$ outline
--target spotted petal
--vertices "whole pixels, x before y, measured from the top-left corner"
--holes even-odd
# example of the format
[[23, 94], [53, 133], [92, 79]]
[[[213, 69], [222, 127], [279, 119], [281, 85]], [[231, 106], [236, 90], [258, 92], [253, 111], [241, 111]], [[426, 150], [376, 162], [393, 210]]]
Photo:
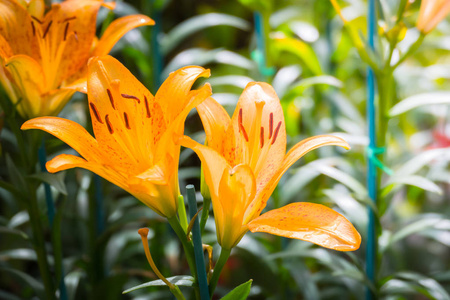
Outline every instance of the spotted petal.
[[314, 243], [323, 247], [341, 251], [353, 251], [358, 249], [361, 242], [361, 238], [359, 234], [353, 226], [344, 216], [325, 206], [312, 203], [293, 203], [278, 209], [272, 210], [255, 219], [247, 225], [251, 232], [266, 232], [272, 234], [290, 238], [295, 238]]
[[92, 56], [98, 56], [107, 55], [120, 38], [124, 35], [129, 31], [135, 28], [146, 25], [154, 25], [154, 21], [148, 17], [144, 15], [130, 15], [115, 20], [109, 25], [100, 39], [97, 44], [95, 48]]

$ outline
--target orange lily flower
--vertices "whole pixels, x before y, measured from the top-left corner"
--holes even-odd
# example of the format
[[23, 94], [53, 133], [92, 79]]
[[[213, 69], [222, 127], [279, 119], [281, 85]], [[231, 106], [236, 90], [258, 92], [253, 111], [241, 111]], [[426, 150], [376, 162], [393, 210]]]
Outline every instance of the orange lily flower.
[[29, 120], [22, 125], [22, 129], [41, 129], [55, 136], [65, 142], [78, 152], [82, 157], [64, 154], [59, 155], [46, 164], [48, 171], [52, 173], [76, 167], [85, 168], [101, 176], [129, 192], [160, 215], [169, 218], [176, 216], [179, 192], [178, 179], [178, 167], [180, 147], [173, 139], [174, 134], [181, 135], [184, 130], [184, 123], [189, 111], [211, 95], [211, 87], [207, 84], [197, 90], [190, 90], [197, 77], [209, 76], [209, 70], [194, 66], [185, 67], [174, 72], [167, 78], [154, 97], [120, 62], [110, 56], [104, 56], [91, 59], [88, 65], [88, 80], [87, 85], [89, 105], [96, 140], [80, 125], [72, 121], [56, 117], [42, 117]]
[[433, 30], [450, 12], [450, 0], [422, 0], [420, 8], [419, 16], [416, 27], [423, 33], [426, 34]]
[[207, 146], [202, 145], [185, 136], [180, 139], [181, 144], [194, 150], [202, 162], [205, 179], [210, 191], [215, 218], [218, 242], [225, 249], [234, 248], [248, 230], [255, 232], [266, 232], [277, 235], [309, 241], [325, 247], [343, 251], [357, 250], [362, 239], [359, 234], [348, 220], [334, 210], [322, 205], [310, 203], [294, 203], [260, 215], [277, 184], [286, 170], [303, 155], [316, 148], [327, 145], [336, 145], [349, 149], [348, 144], [340, 138], [330, 135], [315, 136], [299, 142], [286, 155], [286, 136], [284, 116], [280, 102], [273, 88], [265, 83], [249, 83], [240, 97], [234, 114], [231, 119], [223, 107], [210, 97], [196, 108], [204, 125], [207, 138]]
[[0, 0], [0, 81], [11, 100], [16, 105], [21, 116], [28, 119], [33, 117], [49, 115], [57, 115], [76, 91], [86, 92], [86, 66], [89, 58], [95, 56], [106, 55], [120, 38], [131, 29], [145, 25], [154, 25], [153, 20], [143, 15], [133, 15], [120, 18], [112, 22], [99, 40], [95, 35], [97, 12], [102, 5], [113, 10], [114, 3], [101, 0], [70, 0], [52, 5], [49, 11], [45, 13], [44, 0]]

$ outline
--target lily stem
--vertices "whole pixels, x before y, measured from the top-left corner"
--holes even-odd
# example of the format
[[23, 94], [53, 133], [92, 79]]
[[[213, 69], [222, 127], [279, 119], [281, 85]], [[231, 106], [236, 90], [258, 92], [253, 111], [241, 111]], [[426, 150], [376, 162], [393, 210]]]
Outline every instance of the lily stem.
[[[192, 243], [188, 242], [187, 238], [186, 233], [181, 226], [176, 216], [172, 216], [174, 217], [168, 218], [168, 221], [172, 228], [175, 232], [179, 239], [182, 244], [186, 257], [188, 264], [192, 274], [195, 279], [196, 282], [197, 280], [197, 274], [194, 256], [194, 249]], [[196, 294], [198, 294], [198, 285], [195, 289]]]
[[228, 249], [222, 248], [221, 251], [219, 258], [214, 268], [213, 274], [211, 280], [210, 279], [209, 289], [211, 297], [212, 298], [219, 279], [221, 273], [223, 268], [225, 265], [231, 253], [231, 249]]

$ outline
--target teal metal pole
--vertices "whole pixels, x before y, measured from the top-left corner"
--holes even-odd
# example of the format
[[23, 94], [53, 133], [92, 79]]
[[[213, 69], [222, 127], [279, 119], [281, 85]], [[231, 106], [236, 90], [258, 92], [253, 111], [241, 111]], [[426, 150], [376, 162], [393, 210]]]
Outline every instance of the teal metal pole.
[[[194, 248], [194, 253], [200, 291], [201, 300], [210, 300], [209, 289], [207, 280], [206, 269], [203, 252], [203, 247], [201, 239], [200, 225], [199, 224], [198, 217], [196, 217], [192, 229]], [[195, 189], [193, 185], [188, 185], [186, 186], [190, 217], [192, 220], [197, 213], [197, 204], [196, 200]]]
[[[376, 265], [377, 247], [376, 228], [374, 211], [369, 206], [368, 211], [368, 228], [367, 237], [366, 260], [366, 273], [368, 278], [373, 285], [376, 286]], [[376, 125], [375, 102], [375, 78], [373, 70], [369, 67], [367, 75], [367, 115], [369, 142], [369, 149], [376, 149], [377, 145], [376, 138]], [[367, 184], [369, 196], [376, 206], [377, 200], [377, 169], [373, 160], [368, 154], [367, 159]], [[367, 20], [368, 32], [368, 42], [370, 47], [374, 49], [376, 29], [376, 13], [375, 0], [368, 0], [368, 16]], [[366, 293], [366, 299], [369, 300], [375, 299], [375, 293], [367, 286]]]

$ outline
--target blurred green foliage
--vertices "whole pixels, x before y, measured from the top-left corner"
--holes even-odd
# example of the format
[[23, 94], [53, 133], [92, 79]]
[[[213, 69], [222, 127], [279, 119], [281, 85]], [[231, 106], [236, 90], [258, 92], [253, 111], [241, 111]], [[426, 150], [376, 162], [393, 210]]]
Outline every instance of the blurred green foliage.
[[[346, 216], [364, 237], [361, 249], [353, 253], [341, 253], [320, 248], [305, 242], [260, 234], [246, 235], [233, 252], [222, 274], [217, 293], [224, 296], [234, 287], [253, 279], [249, 299], [362, 299], [368, 282], [364, 272], [365, 235], [367, 230], [367, 209], [370, 204], [365, 185], [365, 154], [367, 142], [365, 111], [365, 66], [354, 47], [350, 37], [329, 1], [296, 0], [278, 1], [196, 1], [143, 0], [118, 2], [113, 16], [102, 10], [98, 16], [99, 33], [105, 20], [134, 13], [144, 13], [155, 19], [157, 26], [141, 28], [128, 33], [115, 47], [111, 54], [123, 62], [153, 93], [168, 74], [182, 66], [194, 64], [210, 68], [212, 75], [207, 81], [211, 83], [215, 98], [231, 113], [243, 88], [250, 81], [267, 80], [273, 85], [283, 105], [290, 146], [311, 135], [334, 133], [346, 139], [353, 148], [348, 153], [336, 148], [323, 148], [309, 154], [284, 176], [267, 207], [271, 209], [296, 201], [316, 202], [332, 207]], [[38, 181], [37, 198], [51, 270], [57, 279], [62, 267], [55, 263], [54, 257], [61, 254], [69, 299], [172, 299], [168, 289], [150, 286], [122, 296], [122, 291], [156, 278], [147, 265], [137, 228], [150, 227], [150, 248], [154, 259], [162, 273], [169, 276], [187, 274], [188, 269], [175, 235], [165, 221], [119, 188], [85, 170], [77, 169], [54, 175], [35, 175], [33, 179], [22, 177], [24, 165], [11, 124], [24, 122], [4, 109], [1, 119], [0, 194], [0, 299], [45, 298], [30, 237], [30, 219], [20, 199], [22, 187], [30, 180]], [[393, 176], [383, 175], [383, 201], [378, 212], [380, 227], [378, 285], [373, 287], [382, 299], [450, 299], [450, 106], [450, 62], [449, 47], [450, 23], [444, 20], [425, 40], [422, 46], [395, 71], [395, 106], [390, 112], [385, 163], [395, 172]], [[402, 24], [388, 30], [400, 1], [379, 1], [379, 26], [380, 36], [400, 39], [399, 48], [410, 46], [417, 34], [414, 27], [418, 14], [419, 0], [407, 6]], [[268, 66], [277, 70], [273, 77], [262, 76], [251, 54], [256, 48], [253, 13], [257, 9], [266, 20]], [[200, 163], [191, 150], [184, 149], [181, 154], [180, 187], [192, 182], [200, 190]], [[361, 36], [365, 36], [366, 2], [361, 0], [340, 1], [344, 15]], [[89, 127], [86, 97], [80, 94], [75, 96], [60, 115]], [[52, 233], [47, 218], [42, 181], [51, 183], [60, 225], [60, 233]], [[193, 111], [186, 121], [186, 134], [198, 140], [205, 140], [198, 116]], [[71, 151], [60, 141], [45, 135], [48, 158]], [[218, 255], [213, 222], [211, 217], [206, 224], [203, 242], [214, 246], [214, 258]], [[59, 237], [60, 248], [52, 246], [52, 239]], [[398, 59], [399, 53], [395, 52], [392, 59]], [[100, 202], [96, 193], [103, 196]], [[30, 142], [27, 131], [24, 136]]]

